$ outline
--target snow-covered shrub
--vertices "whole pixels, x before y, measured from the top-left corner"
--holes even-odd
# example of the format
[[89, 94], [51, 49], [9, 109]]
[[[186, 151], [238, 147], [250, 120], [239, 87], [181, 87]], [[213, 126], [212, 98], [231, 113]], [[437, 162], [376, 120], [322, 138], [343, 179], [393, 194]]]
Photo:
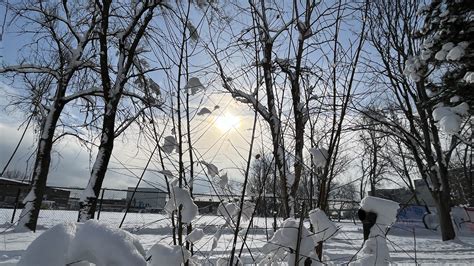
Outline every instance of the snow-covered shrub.
[[87, 222], [78, 225], [75, 237], [70, 246], [70, 252], [72, 261], [80, 261], [82, 260], [92, 262], [98, 266], [101, 265], [145, 265], [144, 256], [145, 252], [139, 241], [130, 233], [122, 229], [108, 227], [94, 220], [88, 220]]
[[330, 220], [329, 219], [323, 211], [319, 209], [315, 209], [309, 212], [309, 218], [312, 225], [315, 233], [313, 237], [315, 243], [322, 242], [323, 242], [327, 240], [336, 234], [337, 230], [337, 228], [335, 224]]
[[354, 265], [388, 265], [390, 261], [390, 257], [385, 234], [389, 226], [395, 222], [399, 204], [393, 201], [370, 196], [366, 196], [361, 202], [361, 209], [367, 212], [371, 212], [377, 214], [377, 217], [375, 223], [371, 228], [368, 238], [364, 243], [364, 245], [360, 253], [359, 252], [357, 262], [351, 263]]
[[[295, 252], [297, 247], [299, 223], [298, 220], [291, 218], [287, 218], [282, 224], [280, 228], [275, 232], [273, 236], [262, 248], [262, 253], [268, 254], [262, 262], [263, 263], [271, 263], [280, 261], [286, 259], [289, 265], [295, 265]], [[311, 232], [306, 227], [302, 226], [300, 234], [299, 259], [299, 265], [304, 265], [304, 263], [307, 258], [312, 258], [316, 263], [317, 257], [314, 252], [315, 244], [313, 240]]]
[[119, 229], [110, 228], [93, 220], [90, 220], [84, 223], [67, 223], [59, 224], [44, 232], [32, 242], [20, 260], [18, 265], [25, 266], [62, 266], [74, 263], [74, 265], [90, 265], [89, 262], [98, 266], [127, 265], [146, 265], [144, 256], [145, 252], [139, 241], [129, 232]]
[[69, 263], [69, 248], [76, 232], [76, 223], [66, 223], [62, 224], [59, 224], [51, 228], [43, 233], [38, 237], [29, 245], [18, 264], [20, 266], [33, 266], [31, 265], [45, 266], [49, 265], [54, 266], [63, 266]]

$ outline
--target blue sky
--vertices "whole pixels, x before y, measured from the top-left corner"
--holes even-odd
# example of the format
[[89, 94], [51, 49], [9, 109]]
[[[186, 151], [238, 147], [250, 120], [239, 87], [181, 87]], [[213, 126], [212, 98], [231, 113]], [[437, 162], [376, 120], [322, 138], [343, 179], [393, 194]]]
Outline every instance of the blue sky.
[[[211, 108], [217, 104], [222, 107], [215, 113], [207, 117], [199, 117], [195, 122], [196, 130], [204, 134], [202, 138], [197, 141], [195, 148], [204, 155], [204, 160], [213, 162], [221, 168], [227, 168], [231, 179], [241, 180], [243, 175], [236, 169], [245, 166], [245, 161], [242, 157], [247, 157], [248, 142], [252, 120], [252, 113], [246, 105], [234, 102], [230, 96], [209, 91], [204, 98], [204, 106]], [[75, 140], [68, 138], [55, 145], [55, 149], [48, 182], [51, 185], [84, 187], [88, 181], [90, 166], [95, 157], [95, 150], [90, 153]], [[138, 133], [132, 129], [125, 138], [119, 140], [114, 150], [114, 157], [110, 165], [111, 170], [107, 174], [104, 187], [123, 188], [136, 185], [136, 177], [130, 177], [128, 170], [123, 169], [123, 161], [130, 168], [143, 168], [148, 155], [146, 149], [137, 149]], [[7, 112], [3, 109], [0, 109], [0, 168], [5, 164], [19, 139], [23, 128], [19, 127], [21, 122], [25, 120], [25, 114], [17, 111]], [[19, 48], [30, 41], [27, 37], [18, 35], [14, 25], [9, 27], [2, 43], [3, 63], [8, 64], [15, 64], [19, 58]], [[9, 169], [26, 170], [28, 157], [34, 152], [35, 136], [33, 132], [29, 130], [21, 147]], [[237, 115], [241, 118], [241, 125], [239, 129], [224, 133], [212, 126], [215, 115], [229, 113]], [[16, 83], [0, 87], [0, 95], [14, 93], [21, 84]], [[234, 58], [224, 58], [229, 69], [242, 63], [238, 56]], [[150, 76], [163, 87], [167, 88], [167, 82], [159, 73], [155, 73]], [[152, 181], [156, 185], [163, 186], [164, 182], [159, 177], [150, 173], [144, 178]], [[10, 100], [1, 96], [0, 101], [0, 108], [6, 107]], [[195, 188], [204, 192], [210, 191], [204, 182]], [[218, 82], [214, 82], [209, 86], [222, 91]], [[199, 55], [194, 58], [195, 62], [207, 61]], [[264, 140], [268, 141], [269, 137], [267, 132], [262, 131]], [[200, 19], [192, 17], [193, 23], [197, 24]], [[201, 100], [198, 96], [193, 103], [197, 105]], [[135, 169], [134, 174], [140, 176], [141, 170]], [[284, 47], [278, 52], [284, 54], [286, 49]], [[0, 17], [3, 17], [4, 10], [0, 10]], [[236, 26], [235, 32], [240, 31], [240, 27]], [[0, 76], [0, 81], [7, 82], [4, 78]], [[358, 26], [351, 26], [353, 30], [357, 30]], [[32, 166], [33, 158], [28, 161]], [[203, 82], [207, 81], [205, 76]], [[159, 166], [154, 168], [160, 170]], [[200, 169], [200, 165], [195, 168]]]

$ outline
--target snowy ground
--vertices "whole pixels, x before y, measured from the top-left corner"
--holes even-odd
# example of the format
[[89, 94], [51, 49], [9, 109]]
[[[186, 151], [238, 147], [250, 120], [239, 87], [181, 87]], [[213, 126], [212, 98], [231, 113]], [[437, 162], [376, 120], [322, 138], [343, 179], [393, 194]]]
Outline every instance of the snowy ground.
[[[435, 264], [466, 265], [474, 263], [474, 234], [463, 230], [458, 240], [447, 242], [442, 242], [438, 233], [421, 228], [416, 228], [414, 237], [413, 231], [394, 225], [389, 234], [388, 241], [392, 262], [403, 264]], [[73, 221], [77, 216], [77, 212], [71, 211], [57, 211], [45, 210], [41, 212], [39, 223], [41, 229], [34, 233], [13, 233], [8, 222], [11, 216], [11, 210], [0, 209], [0, 265], [15, 265], [30, 243], [47, 228], [64, 221]], [[146, 214], [132, 213], [127, 216], [123, 227], [137, 236], [146, 250], [159, 241], [172, 244], [170, 221], [165, 215], [157, 214]], [[230, 253], [233, 232], [229, 229], [224, 230], [217, 248], [211, 252], [212, 237], [218, 228], [226, 222], [222, 218], [215, 216], [199, 216], [194, 223], [194, 227], [202, 228], [207, 235], [197, 242], [194, 249], [202, 264], [211, 265], [215, 263], [216, 259]], [[331, 264], [345, 264], [357, 253], [362, 244], [362, 229], [360, 224], [355, 224], [350, 221], [336, 223], [340, 229], [338, 234], [325, 244], [324, 250], [329, 259], [326, 263]], [[272, 230], [265, 230], [266, 227], [271, 228], [272, 218], [255, 218], [255, 220], [242, 255], [244, 262], [258, 261], [263, 256], [259, 250], [272, 234]], [[102, 212], [99, 221], [117, 228], [122, 218], [123, 213], [112, 213]], [[239, 241], [237, 247], [241, 247], [241, 241]]]

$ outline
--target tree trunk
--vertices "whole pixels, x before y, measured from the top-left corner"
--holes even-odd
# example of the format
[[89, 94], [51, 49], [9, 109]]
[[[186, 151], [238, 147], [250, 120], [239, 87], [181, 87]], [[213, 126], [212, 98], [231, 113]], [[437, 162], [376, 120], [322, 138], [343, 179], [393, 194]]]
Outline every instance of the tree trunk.
[[[42, 124], [41, 134], [38, 143], [37, 153], [35, 161], [34, 170], [32, 178], [32, 186], [28, 195], [24, 200], [25, 205], [21, 213], [16, 230], [21, 231], [29, 230], [34, 231], [36, 230], [37, 222], [46, 186], [50, 163], [53, 140], [56, 126], [64, 105], [57, 100], [56, 100], [51, 108]], [[58, 89], [58, 93], [61, 93], [61, 89]]]
[[94, 218], [97, 203], [97, 199], [99, 195], [102, 185], [112, 153], [114, 144], [115, 124], [115, 116], [116, 110], [120, 96], [116, 94], [114, 103], [109, 103], [105, 105], [105, 111], [101, 135], [101, 141], [97, 155], [88, 184], [81, 198], [80, 211], [78, 221], [83, 222]]
[[440, 191], [435, 199], [437, 202], [437, 208], [440, 225], [442, 237], [442, 241], [453, 240], [456, 235], [453, 225], [450, 213], [451, 208], [450, 205], [450, 195], [443, 191]]

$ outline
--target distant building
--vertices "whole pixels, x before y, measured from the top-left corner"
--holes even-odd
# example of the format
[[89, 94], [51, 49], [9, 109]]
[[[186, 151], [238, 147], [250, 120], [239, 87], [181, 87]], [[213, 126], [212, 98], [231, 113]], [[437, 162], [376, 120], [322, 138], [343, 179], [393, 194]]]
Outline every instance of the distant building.
[[375, 194], [372, 193], [372, 191], [368, 194], [377, 196], [378, 197], [391, 200], [402, 204], [415, 204], [415, 200], [411, 191], [406, 188], [396, 188], [394, 189], [376, 189]]
[[423, 203], [421, 204], [425, 204], [428, 206], [435, 206], [435, 203], [430, 191], [426, 183], [423, 179], [416, 179], [415, 181], [414, 179], [415, 190], [417, 194], [418, 199]]
[[[413, 205], [417, 204], [413, 192], [406, 188], [397, 188], [393, 189], [376, 189], [375, 196], [386, 199], [392, 200], [397, 202], [401, 204], [413, 204]], [[420, 204], [430, 206], [434, 206], [435, 204], [428, 187], [427, 188], [426, 182], [422, 179], [413, 180], [415, 188], [415, 192]]]
[[167, 197], [167, 193], [161, 189], [155, 188], [138, 188], [135, 193], [132, 200], [132, 195], [135, 188], [130, 186], [127, 191], [126, 202], [128, 203], [131, 199], [131, 211], [141, 211], [158, 212], [163, 210], [166, 203]]
[[[100, 208], [100, 211], [113, 212], [121, 212], [125, 209], [127, 204], [127, 200], [125, 199], [110, 199], [102, 198], [104, 199], [99, 198], [96, 209], [98, 211]], [[68, 209], [73, 210], [79, 210], [80, 206], [79, 198], [70, 198], [69, 200], [69, 204]]]
[[[0, 208], [11, 208], [15, 207], [15, 203], [18, 202], [17, 208], [18, 207], [22, 209], [23, 205], [22, 201], [30, 191], [30, 183], [6, 178], [0, 178]], [[68, 202], [70, 194], [70, 191], [66, 190], [49, 187], [46, 187], [43, 199], [44, 204], [43, 208], [53, 208], [66, 209], [68, 206]]]
[[217, 214], [217, 209], [220, 203], [219, 197], [218, 197], [214, 195], [210, 195], [206, 196], [194, 196], [194, 203], [198, 206], [199, 212], [199, 214]]

